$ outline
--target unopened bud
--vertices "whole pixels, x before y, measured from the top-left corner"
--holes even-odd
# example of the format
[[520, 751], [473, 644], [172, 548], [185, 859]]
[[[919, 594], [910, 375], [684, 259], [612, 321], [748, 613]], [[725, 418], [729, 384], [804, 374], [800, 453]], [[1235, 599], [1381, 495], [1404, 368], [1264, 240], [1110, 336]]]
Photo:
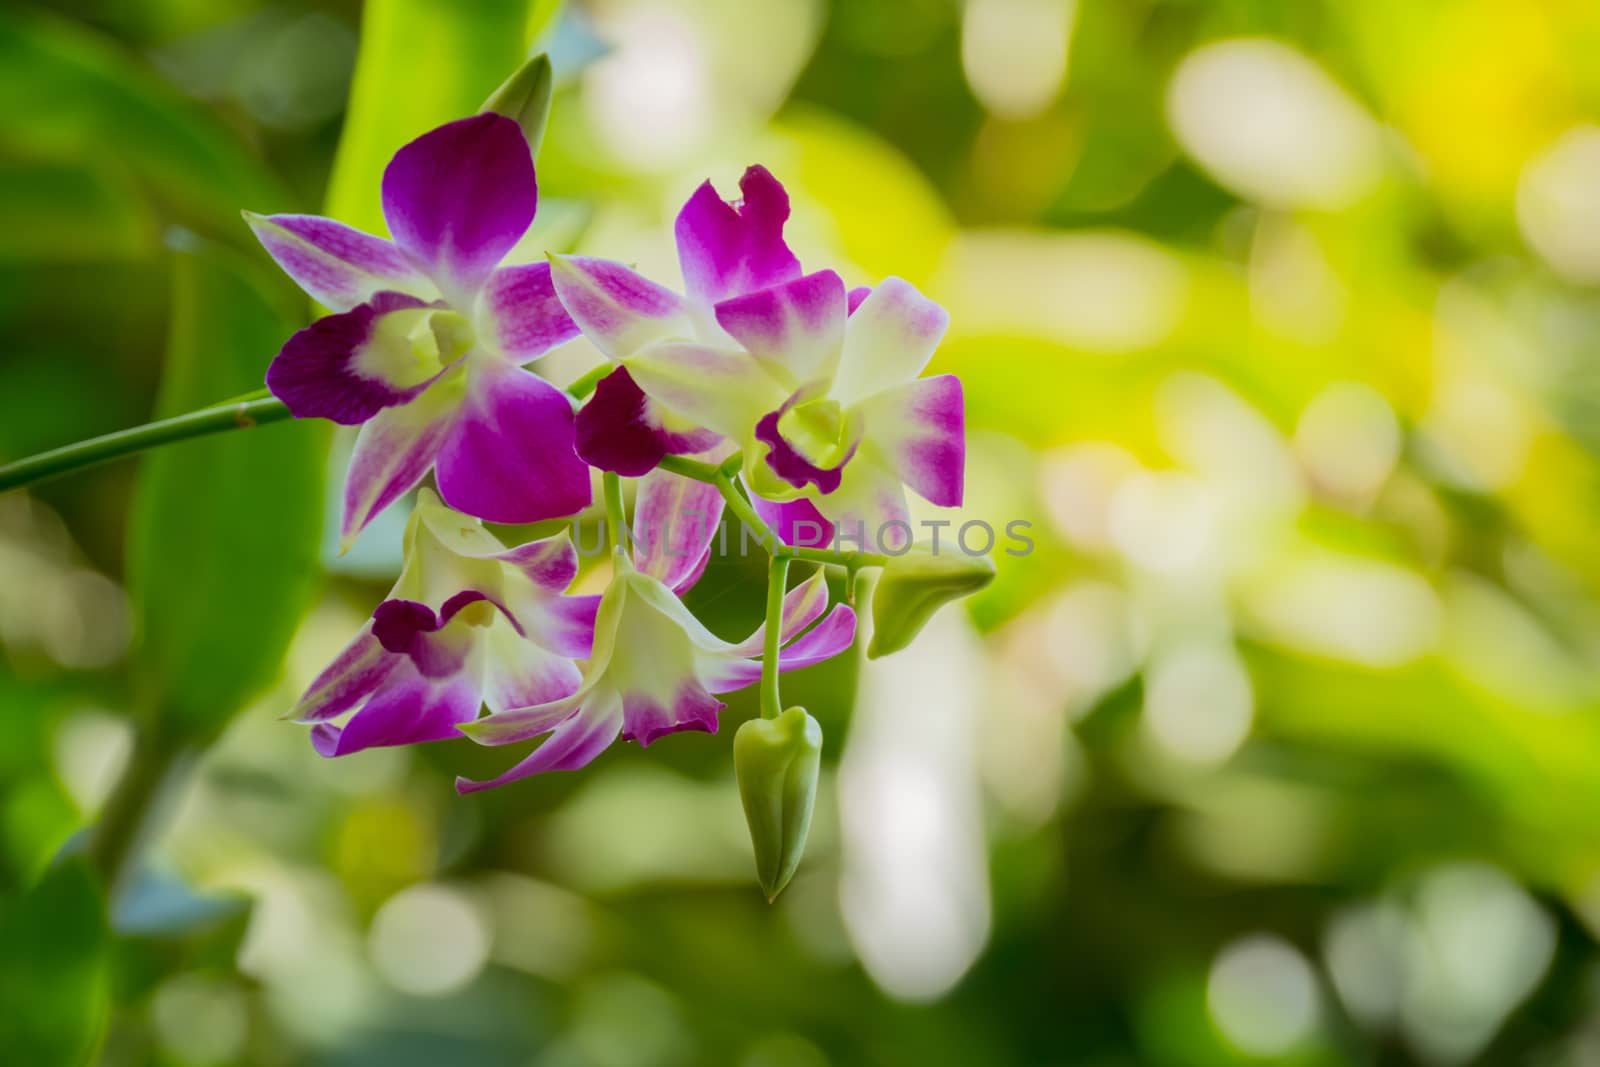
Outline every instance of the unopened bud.
[[758, 718], [745, 722], [736, 733], [733, 748], [738, 786], [751, 837], [760, 884], [770, 901], [774, 900], [791, 879], [801, 860], [813, 810], [822, 748], [821, 725], [801, 707], [796, 706], [771, 719]]
[[939, 554], [920, 550], [889, 559], [877, 581], [872, 600], [873, 633], [867, 652], [868, 658], [878, 658], [908, 646], [935, 612], [946, 603], [975, 593], [987, 586], [996, 576], [995, 565], [989, 557], [950, 552]]
[[484, 103], [481, 112], [493, 112], [512, 119], [521, 126], [532, 153], [536, 156], [542, 140], [550, 112], [553, 92], [553, 70], [547, 54], [541, 53], [525, 61]]

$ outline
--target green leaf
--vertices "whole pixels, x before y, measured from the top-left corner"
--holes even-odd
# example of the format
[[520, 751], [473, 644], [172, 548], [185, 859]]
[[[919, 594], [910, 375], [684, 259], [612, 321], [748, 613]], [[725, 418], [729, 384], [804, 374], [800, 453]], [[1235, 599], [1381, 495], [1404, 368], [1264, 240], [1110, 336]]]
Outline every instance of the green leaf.
[[327, 213], [357, 227], [374, 232], [384, 231], [379, 195], [382, 170], [399, 147], [440, 124], [477, 113], [486, 97], [527, 58], [528, 41], [546, 25], [558, 6], [543, 0], [484, 0], [469, 4], [444, 4], [429, 0], [370, 0], [364, 5], [360, 45], [346, 120], [329, 186]]
[[[248, 698], [272, 681], [316, 582], [326, 431], [319, 423], [286, 422], [187, 442], [153, 452], [145, 458], [134, 504], [128, 566], [140, 641], [134, 654], [148, 710], [158, 716], [169, 737], [198, 741], [210, 739]], [[180, 413], [260, 387], [268, 361], [297, 324], [270, 301], [252, 269], [219, 249], [202, 247], [177, 253], [172, 327], [157, 415]]]
[[95, 878], [81, 859], [69, 859], [53, 867], [31, 891], [0, 901], [0, 1046], [8, 1063], [68, 1065], [87, 1063], [100, 1043], [107, 1017], [107, 937], [104, 907]]

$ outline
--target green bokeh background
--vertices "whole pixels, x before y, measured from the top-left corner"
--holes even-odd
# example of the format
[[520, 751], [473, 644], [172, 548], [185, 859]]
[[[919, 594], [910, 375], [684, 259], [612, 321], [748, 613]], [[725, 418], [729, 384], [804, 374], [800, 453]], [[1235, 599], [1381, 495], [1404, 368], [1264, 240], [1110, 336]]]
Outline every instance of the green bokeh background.
[[[903, 275], [950, 309], [954, 325], [932, 368], [963, 376], [969, 415], [968, 503], [953, 522], [1029, 523], [1030, 553], [1001, 538], [994, 586], [939, 616], [913, 648], [873, 663], [847, 657], [784, 681], [827, 731], [823, 787], [807, 862], [775, 906], [756, 889], [727, 744], [754, 700], [736, 695], [719, 734], [616, 747], [587, 770], [458, 799], [452, 776], [497, 773], [509, 758], [465, 741], [323, 761], [280, 713], [369, 612], [395, 574], [403, 506], [338, 557], [330, 519], [349, 439], [290, 423], [176, 447], [0, 497], [0, 1062], [127, 1065], [1152, 1066], [1600, 1063], [1600, 83], [1600, 7], [1578, 0], [374, 0], [366, 5], [157, 0], [5, 8], [0, 28], [0, 462], [247, 391], [311, 309], [254, 245], [237, 212], [321, 211], [378, 230], [377, 177], [396, 146], [475, 107], [530, 50], [550, 51], [560, 84], [539, 165], [541, 216], [518, 255], [579, 249], [675, 279], [670, 219], [691, 189], [764, 162], [792, 192], [791, 241], [808, 267], [837, 266], [852, 285]], [[126, 769], [157, 782], [136, 867], [112, 904], [80, 853]], [[719, 633], [747, 633], [761, 613], [760, 560], [717, 559], [688, 601]], [[537, 365], [563, 383], [597, 360], [580, 340]]]

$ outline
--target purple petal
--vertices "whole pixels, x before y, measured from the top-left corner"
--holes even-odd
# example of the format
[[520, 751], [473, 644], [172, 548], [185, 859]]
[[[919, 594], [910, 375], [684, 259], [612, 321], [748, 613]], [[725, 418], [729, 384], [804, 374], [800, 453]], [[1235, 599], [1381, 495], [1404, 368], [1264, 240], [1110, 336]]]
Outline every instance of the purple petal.
[[459, 612], [470, 604], [493, 601], [483, 593], [475, 590], [466, 590], [451, 597], [437, 614], [425, 604], [403, 599], [386, 600], [374, 610], [372, 632], [387, 652], [409, 656], [422, 676], [441, 679], [462, 670], [474, 644], [474, 630], [468, 626], [451, 627], [450, 623]]
[[488, 642], [488, 660], [485, 681], [485, 700], [492, 712], [543, 704], [571, 696], [581, 685], [581, 673], [574, 660], [552, 652], [518, 635], [510, 627], [492, 627]]
[[482, 702], [475, 681], [460, 675], [438, 680], [427, 680], [408, 664], [395, 672], [362, 708], [341, 727], [323, 722], [313, 729], [312, 740], [318, 752], [327, 757], [342, 756], [371, 747], [390, 746], [449, 739], [460, 736], [458, 725], [476, 718]]
[[872, 290], [870, 286], [860, 286], [851, 289], [848, 294], [848, 312], [853, 315]]
[[717, 487], [656, 469], [646, 475], [638, 485], [632, 532], [634, 563], [639, 572], [655, 578], [676, 592], [682, 592], [697, 574], [697, 565], [701, 565], [714, 538], [722, 516], [724, 501]]
[[794, 280], [717, 303], [715, 310], [718, 323], [754, 356], [781, 377], [796, 385], [829, 376], [838, 363], [848, 311], [843, 281], [834, 271], [820, 271]]
[[596, 699], [584, 703], [557, 726], [535, 752], [495, 779], [480, 782], [459, 777], [455, 781], [458, 794], [466, 794], [496, 787], [545, 771], [573, 770], [588, 764], [616, 739], [622, 723], [620, 704], [615, 696], [592, 694]]
[[816, 466], [783, 436], [780, 427], [781, 418], [805, 397], [803, 390], [788, 398], [777, 410], [766, 413], [756, 423], [754, 435], [757, 441], [768, 446], [768, 453], [762, 458], [775, 475], [794, 488], [802, 489], [809, 485], [814, 486], [823, 494], [833, 493], [840, 485], [844, 470], [856, 453], [859, 443], [858, 437], [851, 442], [837, 465], [827, 468]]
[[353, 707], [375, 690], [397, 664], [396, 658], [388, 654], [369, 627], [363, 629], [314, 680], [292, 710], [289, 717], [299, 722], [317, 722], [333, 718]]
[[382, 181], [383, 213], [395, 241], [458, 306], [463, 306], [527, 229], [536, 212], [537, 190], [534, 166], [528, 144], [517, 122], [490, 112], [445, 124], [402, 146], [387, 166]]
[[536, 585], [545, 590], [559, 593], [568, 588], [578, 573], [578, 560], [576, 551], [570, 539], [563, 535], [526, 543], [497, 554], [493, 558], [518, 569]]
[[872, 290], [849, 320], [832, 395], [843, 404], [850, 404], [888, 388], [901, 385], [917, 377], [928, 364], [949, 323], [948, 313], [903, 279], [889, 278]]
[[383, 291], [395, 291], [433, 298], [434, 285], [412, 265], [402, 250], [390, 241], [358, 231], [331, 219], [305, 215], [261, 216], [245, 211], [245, 220], [270, 256], [304, 290], [321, 305], [335, 312], [348, 311]]
[[291, 336], [267, 370], [266, 384], [296, 418], [322, 417], [347, 426], [363, 423], [384, 408], [410, 402], [445, 372], [446, 367], [421, 378], [407, 336], [392, 327], [398, 318], [414, 318], [403, 313], [426, 306], [414, 297], [386, 292], [347, 312], [326, 316]]
[[865, 551], [898, 553], [911, 544], [912, 529], [903, 486], [897, 473], [879, 463], [880, 456], [875, 449], [857, 457], [845, 470], [839, 489], [834, 493], [815, 499], [816, 506], [835, 524], [837, 541]]
[[655, 407], [623, 367], [598, 382], [593, 396], [576, 416], [576, 449], [579, 456], [592, 466], [631, 477], [639, 477], [654, 469], [666, 455], [701, 452], [715, 445], [721, 436], [706, 430], [692, 430], [682, 433], [668, 431]]
[[669, 704], [663, 705], [647, 694], [637, 692], [624, 694], [622, 735], [625, 740], [635, 741], [644, 747], [663, 735], [686, 730], [696, 730], [715, 734], [718, 726], [718, 713], [725, 705], [697, 683], [691, 681], [682, 686]]
[[783, 226], [789, 215], [789, 199], [784, 187], [762, 166], [750, 166], [739, 181], [743, 198], [738, 207], [723, 200], [708, 180], [698, 188], [680, 212], [675, 227], [681, 267], [690, 295], [711, 303], [787, 281], [801, 274], [800, 264], [783, 240]]
[[[813, 629], [787, 648], [780, 651], [779, 670], [784, 671], [810, 666], [830, 658], [848, 649], [854, 641], [856, 620], [853, 609], [841, 603]], [[714, 693], [731, 692], [759, 681], [762, 673], [761, 661], [745, 658], [731, 658], [715, 670], [706, 686]]]
[[551, 256], [552, 281], [560, 300], [586, 337], [612, 359], [621, 360], [654, 343], [695, 336], [695, 329], [681, 296], [643, 277], [620, 263], [586, 256]]
[[440, 494], [450, 507], [493, 523], [530, 523], [575, 513], [588, 505], [591, 498], [589, 469], [573, 450], [573, 415], [566, 395], [534, 374], [497, 361], [483, 360], [472, 368], [467, 398], [437, 456], [437, 478]]
[[963, 394], [960, 380], [952, 374], [914, 380], [898, 388], [883, 391], [864, 403], [861, 410], [865, 431], [875, 447], [888, 457], [900, 479], [932, 504], [950, 507], [959, 506], [963, 500], [965, 443]]
[[491, 339], [503, 353], [519, 364], [526, 363], [578, 335], [579, 329], [558, 298], [552, 283], [549, 262], [499, 268], [490, 276], [483, 293], [480, 313], [480, 330]]
[[407, 404], [382, 410], [366, 422], [359, 432], [346, 478], [341, 534], [343, 546], [347, 547], [374, 516], [416, 485], [432, 466], [449, 433], [462, 398], [457, 381], [447, 377]]
[[546, 617], [545, 624], [538, 627], [534, 635], [542, 645], [562, 655], [577, 659], [585, 659], [592, 656], [597, 615], [601, 597], [597, 593], [554, 598], [544, 605]]
[[[823, 614], [829, 604], [829, 593], [825, 574], [820, 566], [812, 576], [786, 593], [781, 609], [780, 624], [780, 641], [787, 643]], [[732, 653], [741, 656], [760, 656], [763, 650], [766, 627], [764, 621], [749, 638], [733, 648]]]
[[835, 532], [835, 526], [825, 518], [810, 501], [803, 497], [787, 502], [771, 502], [751, 492], [750, 500], [758, 516], [787, 544], [799, 547], [822, 548], [832, 544]]

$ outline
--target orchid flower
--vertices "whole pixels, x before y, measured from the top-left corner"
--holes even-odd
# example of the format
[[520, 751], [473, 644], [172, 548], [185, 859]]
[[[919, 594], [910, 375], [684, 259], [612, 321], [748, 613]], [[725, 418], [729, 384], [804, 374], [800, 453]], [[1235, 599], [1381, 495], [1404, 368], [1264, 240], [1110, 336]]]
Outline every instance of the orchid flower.
[[552, 257], [554, 287], [596, 347], [622, 367], [601, 381], [577, 421], [577, 451], [591, 465], [634, 478], [648, 473], [665, 455], [699, 453], [716, 444], [722, 436], [649, 396], [635, 379], [651, 380], [683, 362], [698, 360], [716, 380], [705, 382], [707, 389], [739, 389], [743, 362], [737, 358], [737, 345], [716, 324], [714, 308], [718, 302], [797, 278], [802, 268], [782, 238], [790, 206], [785, 188], [763, 167], [751, 166], [739, 181], [744, 200], [737, 206], [724, 201], [709, 181], [701, 184], [678, 215], [675, 228], [679, 260], [688, 295], [682, 297], [619, 264], [589, 257]]
[[458, 726], [476, 718], [485, 703], [493, 712], [547, 702], [574, 693], [582, 680], [576, 661], [590, 656], [599, 597], [563, 595], [577, 573], [577, 555], [566, 534], [508, 549], [476, 519], [447, 509], [430, 490], [423, 489], [406, 529], [406, 564], [396, 584], [359, 634], [313, 682], [287, 717], [312, 725], [312, 743], [323, 756], [337, 756], [376, 746], [398, 745], [458, 737]]
[[488, 112], [446, 124], [401, 147], [388, 165], [382, 180], [383, 211], [393, 240], [365, 234], [330, 219], [307, 215], [245, 216], [271, 257], [310, 295], [334, 312], [291, 337], [268, 370], [267, 385], [294, 415], [361, 425], [344, 492], [342, 537], [347, 546], [372, 518], [435, 469], [440, 494], [451, 507], [492, 522], [523, 523], [575, 513], [591, 501], [589, 471], [573, 450], [573, 417], [567, 396], [521, 366], [577, 334], [555, 295], [548, 264], [499, 266], [533, 221], [537, 205], [536, 175], [528, 143], [516, 121]]
[[[577, 769], [589, 763], [620, 736], [643, 746], [668, 733], [684, 730], [716, 731], [723, 703], [715, 697], [759, 681], [766, 625], [741, 642], [727, 642], [714, 635], [691, 614], [678, 597], [702, 572], [721, 514], [722, 499], [714, 488], [656, 470], [640, 482], [635, 518], [636, 540], [632, 558], [618, 546], [613, 555], [614, 573], [599, 603], [593, 652], [577, 690], [570, 695], [521, 708], [502, 710], [460, 728], [484, 745], [514, 744], [549, 735], [536, 750], [499, 777], [488, 781], [457, 780], [458, 791], [466, 793], [498, 786], [544, 771]], [[849, 647], [855, 635], [855, 613], [841, 604], [807, 632], [828, 607], [828, 590], [821, 570], [785, 595], [780, 621], [780, 671], [824, 661]]]
[[829, 269], [805, 275], [781, 238], [788, 197], [766, 170], [751, 167], [741, 184], [746, 197], [739, 209], [724, 203], [704, 184], [680, 214], [676, 230], [689, 297], [681, 296], [614, 262], [580, 257], [554, 257], [552, 278], [556, 291], [582, 332], [624, 369], [608, 377], [578, 418], [579, 451], [593, 464], [625, 472], [648, 468], [668, 452], [705, 448], [705, 431], [734, 440], [744, 451], [743, 479], [762, 518], [793, 542], [799, 519], [810, 519], [823, 538], [832, 538], [831, 524], [846, 524], [862, 539], [874, 537], [890, 551], [909, 543], [906, 486], [937, 506], [960, 505], [964, 480], [964, 407], [960, 381], [952, 375], [919, 378], [948, 326], [948, 315], [906, 281], [891, 277], [873, 289], [848, 292], [840, 276]]

